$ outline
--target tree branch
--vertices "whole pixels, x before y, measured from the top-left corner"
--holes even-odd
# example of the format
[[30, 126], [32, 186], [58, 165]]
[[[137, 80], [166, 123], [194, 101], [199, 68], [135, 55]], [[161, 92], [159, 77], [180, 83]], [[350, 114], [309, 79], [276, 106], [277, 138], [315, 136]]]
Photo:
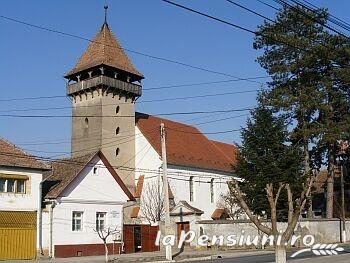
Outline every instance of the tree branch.
[[244, 199], [240, 188], [237, 180], [233, 180], [228, 184], [229, 186], [230, 191], [235, 197], [239, 203], [241, 208], [243, 209], [251, 221], [255, 224], [257, 228], [263, 232], [268, 235], [270, 235], [272, 232], [271, 228], [268, 227], [262, 224], [256, 215], [255, 216], [249, 208]]

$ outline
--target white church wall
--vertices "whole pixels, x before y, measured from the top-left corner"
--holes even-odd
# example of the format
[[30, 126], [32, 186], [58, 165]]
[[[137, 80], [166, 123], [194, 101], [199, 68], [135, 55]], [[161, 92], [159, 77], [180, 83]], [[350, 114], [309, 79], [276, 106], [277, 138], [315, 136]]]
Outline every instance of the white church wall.
[[[179, 166], [168, 164], [168, 176], [170, 186], [175, 198], [175, 203], [181, 200], [187, 201], [191, 205], [204, 211], [204, 213], [201, 218], [202, 220], [209, 219], [216, 208], [221, 194], [225, 194], [228, 190], [227, 181], [232, 178], [229, 173], [225, 173], [216, 171], [211, 171], [202, 169]], [[159, 173], [157, 171], [162, 172], [161, 166], [162, 162], [160, 157], [145, 137], [141, 133], [137, 126], [135, 129], [136, 146], [136, 156], [135, 161], [136, 167], [135, 186], [140, 175], [145, 175], [144, 186], [149, 182], [157, 182]], [[194, 184], [194, 200], [190, 202], [190, 192], [189, 181], [191, 176], [193, 176]], [[214, 199], [211, 203], [210, 180], [214, 179]]]

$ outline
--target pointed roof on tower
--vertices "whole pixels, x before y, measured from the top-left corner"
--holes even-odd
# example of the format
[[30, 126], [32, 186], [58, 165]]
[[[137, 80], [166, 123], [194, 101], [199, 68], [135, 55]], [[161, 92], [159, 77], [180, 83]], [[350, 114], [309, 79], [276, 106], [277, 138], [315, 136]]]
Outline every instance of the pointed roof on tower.
[[128, 57], [119, 43], [116, 37], [113, 35], [107, 22], [105, 21], [101, 28], [96, 35], [89, 45], [74, 67], [71, 71], [67, 73], [65, 77], [68, 77], [82, 71], [95, 67], [102, 65], [106, 65], [135, 75], [140, 78], [143, 78], [143, 75], [137, 70]]

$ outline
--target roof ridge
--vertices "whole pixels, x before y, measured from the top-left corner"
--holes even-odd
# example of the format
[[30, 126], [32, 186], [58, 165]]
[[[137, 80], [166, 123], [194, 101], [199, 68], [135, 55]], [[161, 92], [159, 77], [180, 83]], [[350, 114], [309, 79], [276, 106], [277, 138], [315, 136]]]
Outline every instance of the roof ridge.
[[219, 147], [215, 144], [215, 142], [224, 144], [232, 146], [235, 146], [230, 144], [219, 142], [220, 141], [210, 140], [209, 138], [209, 140], [215, 147], [216, 148], [226, 157], [229, 162], [231, 162], [231, 160], [229, 156]]

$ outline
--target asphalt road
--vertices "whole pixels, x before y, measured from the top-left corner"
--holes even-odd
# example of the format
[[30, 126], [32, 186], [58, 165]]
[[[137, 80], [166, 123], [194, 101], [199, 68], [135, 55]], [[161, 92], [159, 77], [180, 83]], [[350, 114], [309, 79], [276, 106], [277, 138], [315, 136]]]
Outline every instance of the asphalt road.
[[[317, 256], [311, 252], [307, 252], [300, 255], [294, 258], [290, 258], [291, 253], [287, 253], [287, 262], [293, 262], [297, 263], [298, 262], [323, 263], [350, 263], [350, 249], [346, 249], [344, 252], [340, 252], [339, 255], [329, 256]], [[189, 262], [216, 263], [232, 263], [230, 262], [237, 263], [235, 262], [242, 263], [267, 263], [274, 262], [274, 254], [265, 254], [261, 255], [251, 255], [235, 257], [225, 257], [211, 260], [191, 261]]]

